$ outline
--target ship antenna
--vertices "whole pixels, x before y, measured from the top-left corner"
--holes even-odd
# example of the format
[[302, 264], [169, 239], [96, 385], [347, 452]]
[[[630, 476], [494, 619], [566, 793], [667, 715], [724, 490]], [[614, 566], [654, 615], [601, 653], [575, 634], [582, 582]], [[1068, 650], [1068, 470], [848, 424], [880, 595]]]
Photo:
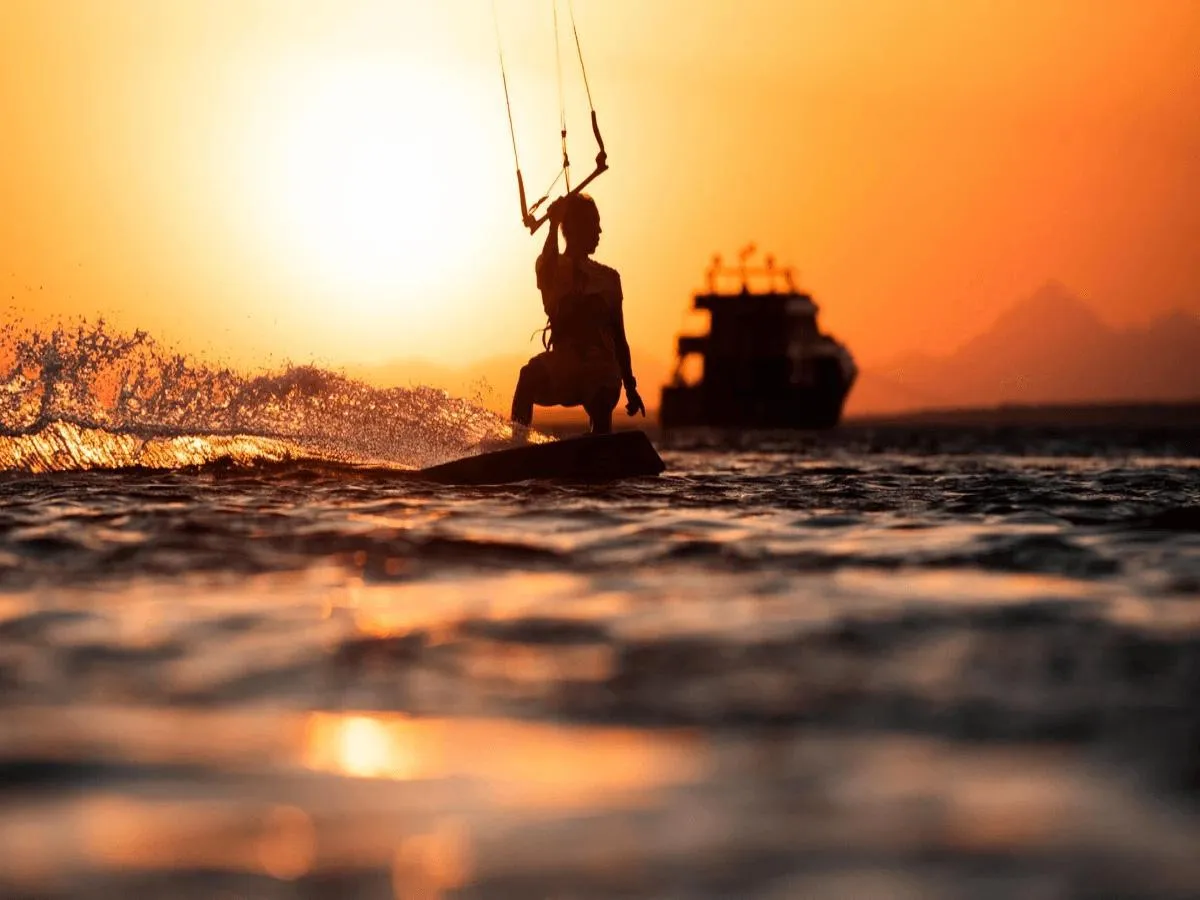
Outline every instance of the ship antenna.
[[715, 294], [717, 291], [716, 282], [722, 266], [722, 258], [720, 254], [714, 254], [711, 261], [711, 264], [706, 274], [708, 285], [709, 293]]
[[748, 269], [748, 260], [757, 250], [756, 246], [753, 242], [748, 244], [739, 251], [739, 271], [742, 281], [742, 286], [743, 292], [749, 292]]

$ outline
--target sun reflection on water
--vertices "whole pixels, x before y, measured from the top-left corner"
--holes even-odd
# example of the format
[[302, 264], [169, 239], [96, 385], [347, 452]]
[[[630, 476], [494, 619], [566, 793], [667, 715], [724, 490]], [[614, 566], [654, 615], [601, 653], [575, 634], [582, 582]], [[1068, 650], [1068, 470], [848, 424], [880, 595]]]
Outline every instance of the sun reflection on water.
[[355, 777], [404, 781], [458, 778], [477, 782], [492, 803], [519, 808], [594, 808], [639, 802], [655, 789], [702, 779], [710, 764], [698, 737], [684, 730], [650, 734], [629, 729], [563, 726], [496, 719], [414, 719], [399, 715], [312, 713], [305, 728], [302, 764], [309, 769]]
[[306, 730], [304, 764], [312, 769], [337, 772], [358, 778], [384, 778], [394, 780], [410, 780], [429, 775], [422, 768], [422, 760], [405, 736], [404, 722], [385, 722], [378, 718], [359, 715], [340, 715], [317, 713], [309, 717]]

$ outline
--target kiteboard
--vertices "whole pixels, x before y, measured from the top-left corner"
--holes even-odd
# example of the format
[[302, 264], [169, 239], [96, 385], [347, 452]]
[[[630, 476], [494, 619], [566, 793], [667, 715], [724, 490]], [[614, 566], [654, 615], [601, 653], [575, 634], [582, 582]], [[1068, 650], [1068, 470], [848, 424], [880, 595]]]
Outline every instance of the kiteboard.
[[490, 485], [537, 479], [555, 479], [577, 481], [606, 481], [633, 477], [656, 476], [665, 470], [665, 464], [643, 431], [626, 431], [600, 435], [591, 435], [505, 449], [464, 458], [420, 470], [416, 474], [423, 480], [456, 485]]

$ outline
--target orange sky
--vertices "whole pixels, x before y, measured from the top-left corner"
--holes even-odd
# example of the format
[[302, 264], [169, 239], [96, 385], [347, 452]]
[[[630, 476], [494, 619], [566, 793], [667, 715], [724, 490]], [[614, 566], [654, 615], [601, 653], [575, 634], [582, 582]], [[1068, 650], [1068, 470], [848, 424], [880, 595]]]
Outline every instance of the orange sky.
[[[823, 322], [867, 364], [908, 350], [948, 351], [1050, 277], [1063, 281], [1112, 323], [1142, 322], [1174, 306], [1200, 312], [1200, 4], [1191, 0], [992, 2], [985, 0], [574, 0], [581, 39], [613, 169], [594, 185], [606, 229], [598, 256], [623, 272], [631, 343], [666, 359], [711, 252], [733, 253], [751, 238], [793, 264], [822, 307]], [[528, 335], [542, 322], [531, 266], [540, 243], [520, 227], [489, 0], [2, 0], [0, 21], [0, 291], [19, 314], [101, 314], [200, 352], [238, 362], [316, 361], [336, 365], [418, 355], [443, 362], [534, 351]], [[557, 110], [550, 0], [498, 0], [522, 159], [531, 192], [550, 180], [557, 163]], [[594, 154], [577, 67], [565, 54], [574, 174], [586, 174]]]

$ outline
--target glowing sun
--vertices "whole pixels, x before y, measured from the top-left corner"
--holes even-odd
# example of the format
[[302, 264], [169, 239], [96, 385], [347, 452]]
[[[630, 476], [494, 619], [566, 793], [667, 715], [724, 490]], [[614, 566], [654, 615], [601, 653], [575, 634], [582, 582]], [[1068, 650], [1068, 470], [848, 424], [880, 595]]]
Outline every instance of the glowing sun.
[[444, 73], [418, 71], [398, 64], [364, 63], [317, 70], [289, 90], [290, 102], [277, 112], [279, 128], [270, 181], [285, 253], [310, 276], [364, 297], [372, 291], [434, 287], [467, 248], [482, 245], [480, 218], [467, 212], [496, 187], [481, 177], [479, 137], [470, 125], [474, 111], [471, 93]]

